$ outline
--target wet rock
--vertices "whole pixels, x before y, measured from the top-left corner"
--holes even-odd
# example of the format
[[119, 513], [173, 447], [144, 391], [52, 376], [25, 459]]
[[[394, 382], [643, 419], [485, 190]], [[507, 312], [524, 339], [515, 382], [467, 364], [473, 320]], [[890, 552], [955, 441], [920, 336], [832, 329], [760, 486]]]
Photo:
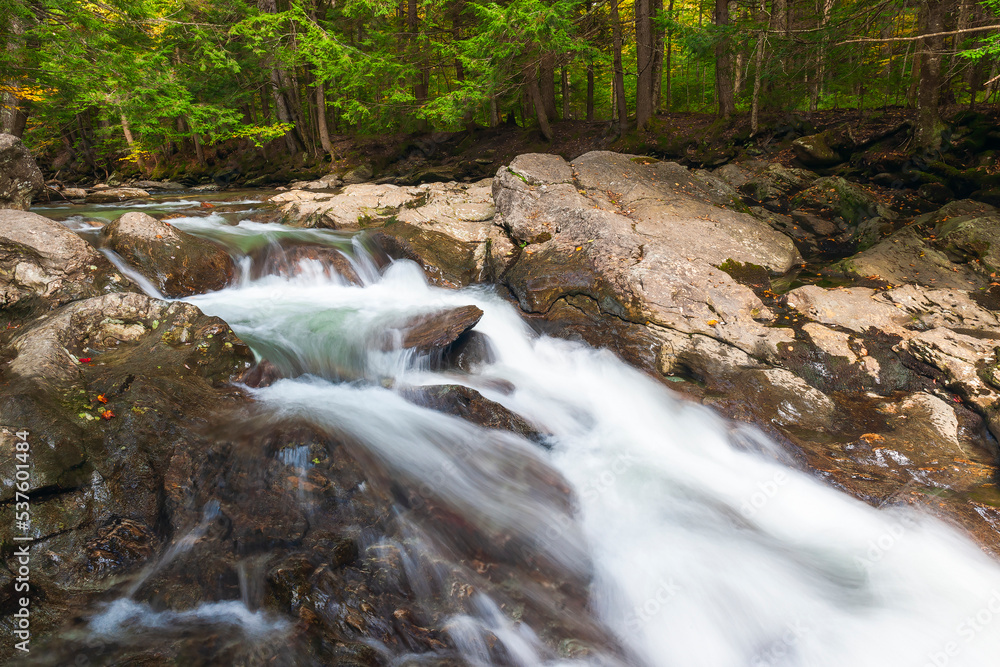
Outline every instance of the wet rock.
[[87, 190], [83, 188], [64, 188], [61, 192], [63, 196], [67, 199], [84, 199], [87, 194]]
[[103, 242], [150, 280], [167, 296], [180, 297], [224, 288], [232, 279], [235, 273], [235, 265], [227, 252], [219, 245], [183, 232], [168, 224], [141, 212], [128, 212], [103, 228], [101, 235]]
[[325, 272], [339, 276], [348, 283], [358, 285], [361, 281], [350, 260], [342, 251], [330, 246], [320, 245], [296, 244], [277, 247], [266, 247], [250, 253], [252, 264], [251, 276], [256, 279], [268, 275], [296, 276], [304, 270], [303, 262], [317, 262]]
[[352, 185], [364, 183], [373, 177], [373, 171], [370, 165], [362, 165], [350, 170], [343, 175], [343, 182], [347, 185]]
[[845, 161], [856, 144], [849, 124], [842, 127], [828, 130], [812, 135], [798, 138], [792, 142], [792, 148], [798, 160], [807, 167], [829, 167]]
[[239, 381], [252, 388], [259, 388], [269, 386], [285, 376], [279, 368], [274, 364], [266, 360], [261, 360], [241, 376]]
[[885, 236], [892, 231], [893, 226], [892, 222], [880, 217], [873, 217], [859, 224], [854, 231], [852, 239], [855, 244], [858, 251], [864, 251], [874, 246]]
[[423, 269], [429, 281], [437, 285], [447, 287], [461, 287], [472, 283], [478, 278], [479, 270], [476, 256], [477, 244], [464, 242], [446, 234], [426, 228], [400, 222], [393, 222], [369, 233], [368, 237], [394, 259], [407, 259], [417, 262]]
[[[25, 325], [4, 349], [5, 363], [0, 383], [0, 455], [9, 458], [10, 432], [28, 430], [32, 445], [32, 491], [39, 492], [39, 523], [31, 522], [36, 545], [46, 556], [33, 562], [32, 580], [35, 629], [39, 638], [68, 617], [80, 614], [90, 596], [100, 595], [120, 582], [119, 578], [147, 564], [163, 543], [163, 474], [175, 448], [182, 443], [196, 451], [205, 446], [204, 424], [242, 400], [228, 383], [252, 363], [252, 354], [220, 319], [205, 317], [197, 308], [186, 304], [161, 302], [136, 293], [113, 294], [77, 300]], [[0, 496], [10, 495], [14, 485], [13, 472], [0, 474]], [[0, 540], [10, 542], [13, 526], [0, 526]], [[6, 604], [7, 596], [0, 593], [0, 603]]]
[[953, 264], [945, 254], [925, 241], [919, 230], [906, 227], [868, 249], [841, 262], [837, 267], [846, 275], [851, 277], [880, 279], [892, 284], [913, 282], [921, 285], [961, 289], [982, 286], [984, 279], [965, 269]]
[[832, 424], [836, 411], [836, 406], [829, 397], [812, 387], [801, 378], [784, 369], [772, 368], [771, 369], [747, 371], [740, 375], [738, 382], [745, 382], [750, 389], [751, 394], [756, 396], [758, 409], [764, 406], [764, 411], [773, 416], [772, 420], [780, 426], [813, 430], [828, 430]]
[[850, 183], [841, 177], [825, 177], [817, 180], [808, 188], [794, 197], [791, 206], [812, 211], [820, 215], [834, 218], [839, 217], [851, 225], [855, 225], [877, 215], [888, 218], [896, 218], [895, 214], [876, 200], [876, 198], [858, 186]]
[[0, 134], [0, 209], [8, 209], [29, 210], [32, 200], [44, 190], [44, 179], [29, 151], [17, 137], [9, 134]]
[[8, 209], [0, 211], [0, 307], [10, 310], [15, 304], [24, 310], [43, 300], [52, 305], [60, 305], [69, 301], [110, 292], [134, 289], [130, 281], [121, 276], [107, 260], [78, 236], [62, 225], [31, 212]]
[[468, 305], [441, 312], [416, 316], [390, 329], [390, 336], [393, 330], [399, 332], [399, 347], [423, 353], [442, 350], [454, 343], [464, 334], [473, 328], [483, 316], [483, 311], [472, 305]]
[[134, 187], [145, 190], [168, 190], [173, 191], [186, 189], [183, 184], [164, 180], [159, 181], [147, 180], [141, 180], [133, 183]]
[[943, 204], [955, 199], [955, 193], [945, 185], [940, 183], [925, 183], [918, 188], [918, 195], [933, 203]]
[[[197, 371], [220, 381], [228, 377], [224, 369], [213, 366], [207, 351], [221, 346], [234, 353], [246, 353], [246, 348], [218, 318], [206, 318], [197, 308], [180, 302], [170, 303], [153, 299], [138, 293], [113, 294], [76, 301], [40, 318], [9, 343], [14, 356], [7, 366], [8, 372], [46, 386], [64, 388], [74, 385], [88, 368], [89, 360], [119, 347], [144, 341], [149, 345], [160, 343], [189, 348]], [[221, 340], [196, 343], [203, 335], [213, 339], [217, 334]]]
[[456, 416], [486, 428], [505, 430], [535, 441], [541, 440], [542, 436], [534, 427], [521, 417], [498, 404], [485, 398], [477, 391], [468, 387], [457, 385], [433, 385], [435, 386], [407, 388], [400, 392], [407, 400], [428, 408]]
[[86, 196], [86, 202], [96, 204], [123, 202], [134, 199], [147, 198], [149, 195], [148, 191], [137, 188], [122, 188], [111, 188], [91, 191]]
[[746, 179], [738, 186], [739, 191], [745, 196], [773, 207], [782, 207], [782, 201], [807, 188], [818, 178], [816, 174], [807, 170], [787, 167], [780, 164], [774, 163], [747, 175]]
[[975, 332], [961, 333], [940, 327], [916, 335], [902, 343], [903, 348], [916, 358], [941, 372], [943, 385], [961, 396], [964, 401], [977, 408], [984, 417], [991, 432], [1000, 440], [1000, 411], [998, 407], [1000, 396], [994, 387], [984, 381], [983, 377], [991, 378], [990, 370], [998, 365], [996, 351], [1000, 345], [1000, 335], [988, 332], [980, 334]]

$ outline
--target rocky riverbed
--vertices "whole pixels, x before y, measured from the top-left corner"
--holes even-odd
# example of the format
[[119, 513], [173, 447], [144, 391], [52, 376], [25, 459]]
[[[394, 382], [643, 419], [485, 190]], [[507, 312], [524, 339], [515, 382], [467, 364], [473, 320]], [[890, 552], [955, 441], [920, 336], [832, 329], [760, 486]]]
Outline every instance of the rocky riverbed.
[[[321, 180], [275, 194], [256, 220], [353, 234], [383, 265], [391, 258], [416, 261], [432, 284], [449, 289], [490, 284], [521, 311], [536, 331], [609, 349], [650, 376], [727, 417], [755, 425], [781, 445], [775, 457], [876, 507], [915, 505], [963, 528], [989, 555], [1000, 555], [1000, 496], [994, 484], [1000, 434], [1000, 255], [1000, 212], [981, 200], [957, 200], [923, 211], [890, 187], [857, 184], [796, 166], [752, 161], [702, 171], [647, 157], [597, 151], [568, 160], [549, 154], [521, 154], [489, 179], [413, 186]], [[226, 322], [187, 303], [152, 298], [105, 256], [64, 226], [22, 208], [25, 194], [39, 187], [21, 178], [0, 213], [0, 401], [0, 451], [11, 460], [18, 430], [32, 434], [35, 636], [52, 638], [36, 664], [66, 664], [81, 653], [94, 661], [141, 659], [144, 664], [297, 664], [272, 643], [237, 642], [209, 630], [97, 642], [86, 634], [78, 610], [127, 595], [157, 612], [192, 610], [200, 603], [239, 600], [284, 619], [301, 663], [380, 664], [407, 653], [435, 656], [427, 664], [460, 664], [448, 623], [474, 589], [503, 595], [555, 656], [602, 655], [630, 663], [629, 650], [588, 615], [588, 576], [505, 551], [509, 533], [481, 534], [442, 499], [415, 522], [401, 520], [398, 508], [415, 504], [385, 467], [307, 420], [292, 418], [265, 429], [251, 390], [306, 371], [285, 359], [256, 357]], [[217, 290], [238, 279], [239, 261], [210, 241], [138, 211], [104, 226], [95, 242], [130, 266], [129, 274], [170, 298]], [[425, 355], [456, 378], [490, 354], [474, 330], [484, 311], [470, 305], [391, 323], [379, 345]], [[405, 400], [544, 445], [548, 434], [483, 394], [505, 387], [473, 388], [458, 383], [434, 388], [400, 388]], [[304, 260], [326, 266], [349, 283], [363, 283], [364, 268], [341, 250], [300, 239], [276, 257], [259, 248], [248, 253], [263, 274], [296, 273]], [[548, 503], [568, 513], [575, 503], [565, 481], [525, 459], [524, 484], [547, 488]], [[413, 564], [402, 546], [422, 530], [445, 532], [452, 558]], [[451, 592], [429, 607], [401, 582], [400, 571], [430, 567]], [[6, 605], [12, 604], [14, 561], [7, 545], [0, 581]], [[15, 479], [7, 468], [0, 475], [0, 501], [11, 510]], [[367, 377], [347, 362], [325, 371], [341, 381]], [[280, 457], [293, 449], [314, 464], [291, 473]], [[13, 544], [13, 522], [0, 525], [4, 545]], [[143, 198], [142, 190], [97, 196]], [[172, 564], [179, 544], [192, 553]]]

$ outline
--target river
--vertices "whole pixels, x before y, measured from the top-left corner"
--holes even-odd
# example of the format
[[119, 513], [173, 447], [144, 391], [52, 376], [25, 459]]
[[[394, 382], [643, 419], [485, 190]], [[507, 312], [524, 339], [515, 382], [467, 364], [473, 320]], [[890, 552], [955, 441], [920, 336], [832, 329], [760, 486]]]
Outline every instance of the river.
[[[348, 234], [246, 221], [256, 199], [250, 194], [235, 212], [173, 218], [174, 227], [223, 243], [241, 261], [241, 278], [227, 289], [185, 299], [209, 314], [221, 317], [258, 353], [290, 376], [250, 393], [275, 420], [294, 417], [355, 444], [358, 454], [413, 497], [424, 497], [460, 516], [485, 540], [502, 535], [507, 555], [523, 555], [552, 581], [582, 581], [588, 596], [585, 610], [566, 610], [578, 625], [592, 624], [612, 639], [582, 658], [563, 655], [539, 638], [544, 633], [504, 611], [504, 599], [478, 592], [445, 626], [460, 658], [469, 665], [614, 664], [729, 667], [760, 665], [816, 667], [986, 665], [1000, 657], [1000, 566], [957, 530], [910, 508], [873, 508], [790, 466], [780, 449], [752, 428], [728, 422], [632, 368], [607, 351], [534, 333], [513, 306], [486, 285], [448, 291], [428, 284], [416, 263], [398, 260], [380, 269], [366, 244]], [[384, 345], [386, 333], [411, 316], [472, 304], [485, 313], [475, 329], [488, 339], [489, 355], [465, 372], [438, 368], [430, 358]], [[410, 402], [406, 389], [446, 384], [467, 386], [524, 418], [545, 437], [533, 440], [489, 430]], [[319, 261], [304, 260], [295, 275], [256, 275], [249, 253], [265, 248], [277, 253], [289, 241], [324, 244], [344, 251], [362, 284], [353, 284]], [[89, 618], [92, 633], [121, 634], [164, 623], [164, 616], [124, 597]], [[185, 612], [184, 622], [198, 624], [199, 614], [239, 626], [258, 636], [285, 632], [281, 619], [230, 601]], [[454, 553], [447, 527], [414, 519], [413, 558]], [[433, 577], [416, 565], [405, 573], [413, 594], [431, 600], [444, 594]], [[35, 209], [87, 234], [84, 219], [94, 211]], [[181, 205], [162, 201], [148, 210], [185, 212], [201, 200], [190, 196]], [[415, 510], [398, 506], [403, 521]]]

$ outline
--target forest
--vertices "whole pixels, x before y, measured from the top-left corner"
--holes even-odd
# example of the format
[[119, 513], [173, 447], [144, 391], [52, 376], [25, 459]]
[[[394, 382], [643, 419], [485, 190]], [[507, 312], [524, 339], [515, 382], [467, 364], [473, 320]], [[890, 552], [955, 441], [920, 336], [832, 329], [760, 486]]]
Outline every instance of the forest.
[[920, 147], [937, 149], [946, 130], [939, 113], [944, 106], [996, 104], [1000, 87], [1000, 0], [880, 0], [872, 3], [849, 0], [501, 0], [218, 0], [0, 0], [2, 131], [22, 136], [36, 153], [70, 148], [90, 163], [129, 160], [143, 172], [181, 152], [204, 162], [204, 147], [233, 139], [319, 160], [331, 152], [331, 136], [470, 129], [508, 124], [535, 128], [551, 139], [553, 123], [563, 118], [607, 121], [616, 133], [655, 126], [657, 114], [689, 112], [747, 119], [754, 134], [768, 110], [801, 111], [906, 107], [917, 110], [916, 136]]

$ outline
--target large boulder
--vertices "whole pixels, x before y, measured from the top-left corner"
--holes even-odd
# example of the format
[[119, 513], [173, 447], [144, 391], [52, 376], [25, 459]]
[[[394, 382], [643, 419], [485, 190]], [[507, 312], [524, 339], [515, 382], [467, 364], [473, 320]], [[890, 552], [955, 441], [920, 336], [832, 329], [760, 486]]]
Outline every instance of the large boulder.
[[229, 254], [219, 245], [181, 231], [167, 223], [140, 212], [128, 212], [102, 229], [102, 239], [106, 246], [118, 253], [127, 262], [136, 267], [141, 274], [154, 283], [163, 294], [170, 297], [181, 297], [224, 288], [235, 275], [235, 266]]
[[1, 209], [0, 214], [0, 309], [9, 310], [16, 305], [22, 310], [45, 302], [52, 306], [57, 306], [73, 300], [115, 291], [134, 289], [130, 281], [121, 276], [107, 260], [77, 235], [58, 223], [34, 213], [12, 209]]
[[420, 226], [395, 221], [369, 232], [367, 237], [394, 259], [407, 259], [418, 263], [431, 283], [445, 287], [461, 287], [473, 283], [479, 276], [477, 251], [483, 244], [467, 242], [427, 226]]
[[28, 150], [18, 137], [8, 134], [0, 134], [0, 208], [28, 210], [34, 197], [44, 189], [44, 179]]
[[586, 297], [604, 314], [641, 325], [662, 342], [662, 355], [676, 356], [695, 344], [695, 336], [705, 336], [735, 347], [750, 356], [773, 356], [778, 342], [790, 339], [790, 332], [765, 326], [774, 316], [752, 291], [717, 267], [732, 262], [757, 265], [774, 274], [782, 274], [801, 260], [791, 240], [738, 209], [742, 206], [703, 178], [676, 164], [605, 152], [592, 152], [568, 164], [552, 155], [523, 155], [499, 170], [492, 186], [499, 217], [494, 221], [505, 230], [512, 244], [491, 243], [485, 265], [503, 270], [496, 278], [509, 288], [525, 312], [544, 314], [568, 300]]
[[[77, 300], [22, 326], [3, 351], [5, 361], [0, 383], [0, 457], [13, 461], [17, 431], [28, 431], [32, 463], [29, 491], [34, 496], [30, 535], [48, 557], [32, 562], [32, 634], [38, 639], [67, 617], [81, 612], [88, 597], [111, 589], [123, 575], [147, 564], [172, 532], [190, 528], [171, 519], [163, 500], [171, 493], [164, 481], [177, 447], [189, 447], [196, 453], [207, 448], [204, 424], [245, 402], [229, 383], [251, 364], [254, 356], [219, 318], [207, 317], [191, 304], [161, 302], [137, 293], [110, 294]], [[15, 481], [12, 467], [0, 473], [0, 502], [12, 499]], [[0, 540], [10, 544], [15, 526], [0, 526]], [[0, 603], [9, 604], [13, 589], [0, 592]]]

